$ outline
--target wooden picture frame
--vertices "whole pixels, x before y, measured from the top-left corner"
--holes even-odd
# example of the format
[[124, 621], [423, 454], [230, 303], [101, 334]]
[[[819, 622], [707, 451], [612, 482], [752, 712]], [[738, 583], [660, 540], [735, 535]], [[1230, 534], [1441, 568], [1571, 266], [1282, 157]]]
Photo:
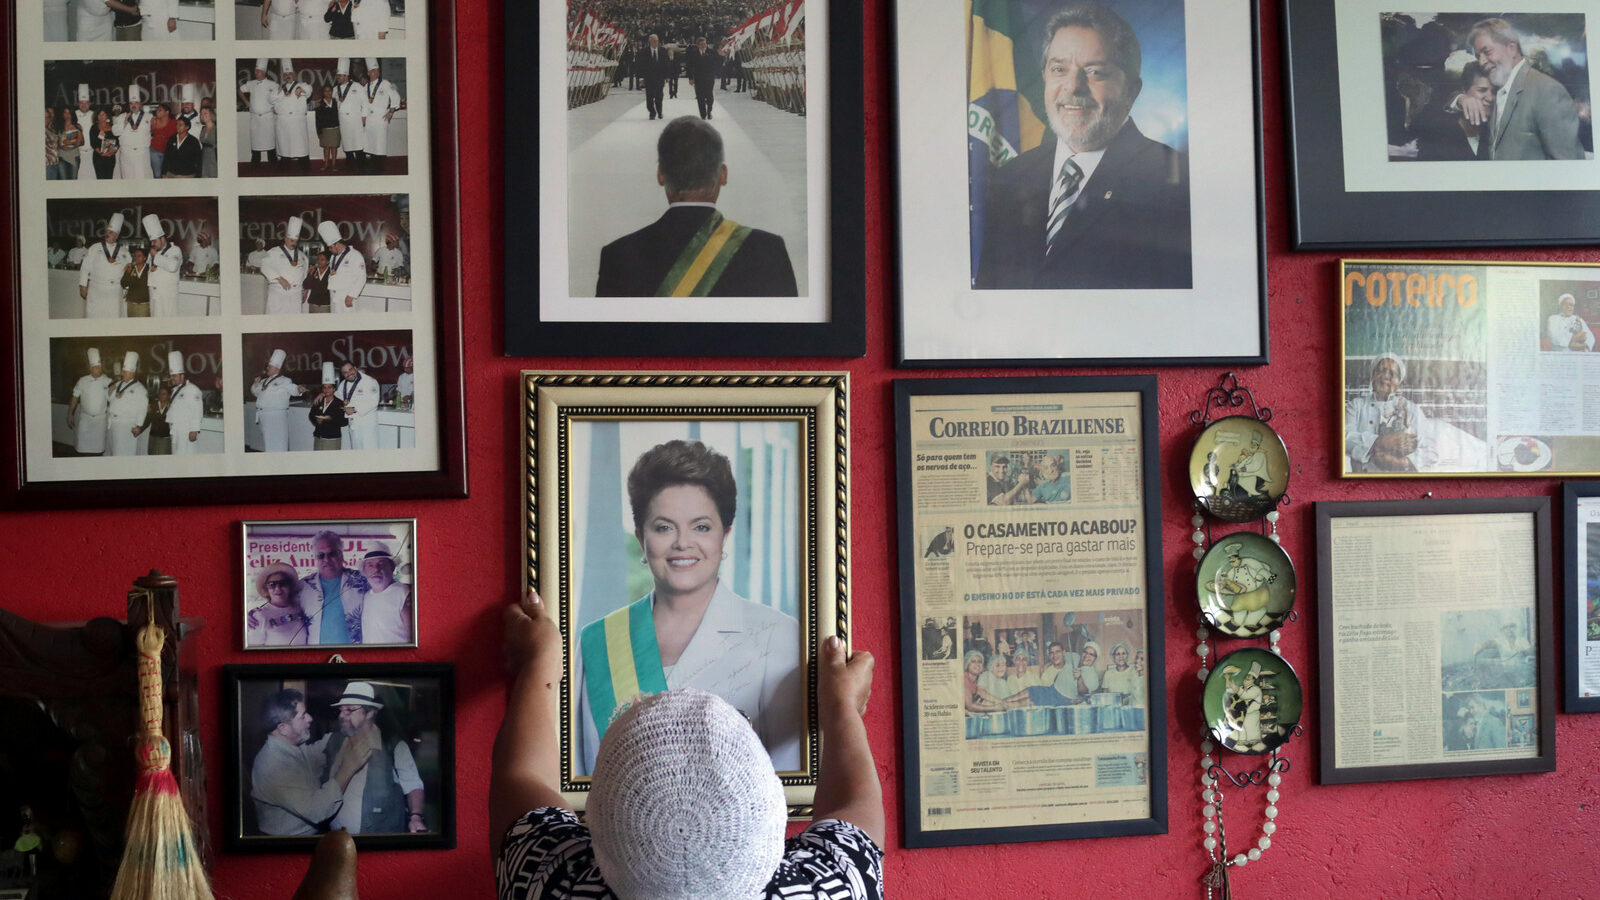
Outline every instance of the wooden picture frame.
[[[895, 3], [893, 28], [898, 359], [902, 366], [1122, 366], [1264, 364], [1268, 362], [1266, 245], [1260, 115], [1259, 16], [1254, 6], [1207, 0], [1108, 0], [1080, 24], [1089, 36], [1131, 33], [1136, 49], [1119, 65], [1111, 95], [1124, 101], [1095, 112], [1090, 122], [1069, 121], [1045, 95], [1065, 88], [1070, 72], [1050, 77], [1041, 61], [1050, 18], [1072, 7], [1068, 2], [1015, 5], [984, 1], [934, 10], [910, 1]], [[1076, 151], [1073, 193], [1060, 194], [1054, 175]], [[1125, 111], [1121, 126], [1105, 135], [1114, 114]], [[1236, 99], [1227, 105], [1203, 102], [1218, 95]], [[1053, 132], [1078, 133], [1078, 147]]]
[[[1167, 735], [1156, 377], [1144, 376], [896, 380], [895, 387], [900, 567], [904, 838], [908, 848], [1167, 833]], [[1009, 788], [1013, 777], [1030, 786], [1025, 792]]]
[[1316, 502], [1318, 554], [1318, 631], [1321, 782], [1336, 784], [1554, 771], [1555, 767], [1555, 639], [1549, 501], [1546, 497]]
[[[725, 184], [708, 198], [724, 214], [755, 230], [736, 252], [697, 281], [674, 278], [675, 291], [664, 286], [670, 260], [646, 256], [642, 247], [686, 246], [678, 220], [668, 223], [654, 147], [662, 130], [643, 90], [623, 89], [621, 71], [636, 64], [619, 56], [645, 50], [654, 20], [603, 22], [580, 4], [512, 4], [506, 8], [507, 64], [505, 230], [506, 253], [505, 352], [508, 356], [684, 356], [859, 357], [865, 353], [865, 125], [862, 117], [863, 23], [860, 6], [838, 0], [767, 0], [750, 20], [721, 22], [731, 33], [707, 35], [709, 54], [724, 62], [723, 47], [743, 60], [731, 82], [713, 79], [709, 129], [729, 119]], [[695, 79], [673, 76], [660, 118], [694, 118]], [[681, 71], [699, 35], [662, 30], [656, 51], [671, 60], [651, 64]], [[648, 241], [629, 243], [623, 237], [659, 218]], [[540, 84], [538, 102], [528, 102], [530, 62]], [[788, 287], [779, 273], [786, 267], [794, 277]]]
[[[224, 811], [223, 846], [230, 852], [310, 852], [322, 832], [348, 825], [334, 778], [339, 777], [342, 705], [375, 710], [370, 716], [382, 737], [381, 746], [392, 764], [384, 766], [398, 794], [385, 793], [381, 803], [366, 793], [377, 785], [366, 768], [354, 778], [365, 778], [358, 826], [351, 829], [359, 850], [452, 849], [456, 846], [455, 725], [454, 666], [449, 663], [381, 663], [223, 665]], [[329, 762], [309, 787], [297, 783], [307, 773], [294, 764], [319, 749]], [[414, 783], [421, 783], [421, 823], [409, 817], [415, 800]], [[296, 715], [295, 704], [311, 717], [307, 722]]]
[[[1283, 6], [1283, 56], [1291, 148], [1291, 220], [1293, 249], [1477, 247], [1584, 245], [1600, 241], [1600, 179], [1578, 143], [1576, 112], [1566, 86], [1589, 88], [1585, 14], [1571, 12], [1562, 26], [1548, 4], [1526, 0], [1457, 12], [1438, 12], [1426, 23], [1383, 4], [1332, 4], [1309, 0], [1287, 0]], [[1577, 56], [1555, 65], [1532, 63], [1553, 73], [1565, 102], [1574, 132], [1561, 155], [1576, 152], [1576, 159], [1540, 158], [1508, 146], [1498, 159], [1492, 143], [1448, 132], [1460, 115], [1451, 111], [1473, 53], [1469, 40], [1476, 22], [1496, 16], [1516, 28], [1523, 15], [1537, 15], [1540, 42], [1555, 51], [1574, 46]], [[1513, 132], [1533, 134], [1525, 125]], [[1460, 214], [1467, 204], [1475, 214]]]
[[[250, 503], [267, 496], [282, 501], [466, 496], [465, 420], [462, 387], [454, 1], [440, 0], [412, 8], [405, 20], [408, 31], [382, 43], [377, 60], [407, 86], [388, 129], [387, 168], [370, 171], [335, 150], [343, 178], [291, 162], [293, 135], [277, 168], [258, 160], [246, 113], [231, 99], [262, 43], [237, 37], [225, 15], [210, 39], [182, 34], [157, 54], [150, 44], [40, 40], [42, 12], [12, 3], [0, 11], [0, 31], [12, 51], [0, 79], [18, 102], [0, 143], [0, 161], [19, 176], [0, 188], [0, 252], [11, 262], [0, 300], [0, 346], [9, 350], [11, 384], [0, 396], [0, 452], [16, 466], [0, 480], [0, 507], [29, 508]], [[215, 107], [217, 176], [183, 180], [125, 178], [64, 180], [43, 161], [44, 111], [70, 112], [75, 83], [89, 87], [89, 114], [131, 112], [129, 79], [142, 98], [177, 112], [185, 95]], [[313, 437], [304, 398], [286, 414], [286, 446], [264, 433], [252, 413], [252, 384], [277, 351], [284, 350], [277, 377], [314, 396], [323, 384], [322, 362], [349, 363], [369, 376], [354, 382], [373, 402], [355, 408], [359, 429], [345, 428], [341, 466], [311, 455]], [[146, 215], [184, 257], [174, 307], [138, 303], [114, 283], [101, 288], [91, 309], [65, 248], [77, 235], [93, 248], [107, 225], [119, 224], [106, 266], [156, 247]], [[265, 278], [245, 252], [256, 238], [282, 247], [309, 280], [316, 249], [367, 266], [368, 276], [348, 294], [349, 314], [334, 321], [309, 293], [294, 308], [259, 309]], [[200, 425], [172, 441], [194, 453], [177, 460], [150, 453], [151, 418], [129, 442], [140, 392], [156, 407], [160, 386], [171, 381], [171, 352], [179, 352], [185, 376], [182, 422], [193, 409]], [[95, 382], [87, 350], [100, 355], [107, 392], [127, 355], [139, 367], [111, 426], [109, 412], [80, 428], [72, 395], [80, 376]], [[302, 73], [298, 85], [333, 81], [340, 58], [330, 42], [318, 45], [315, 58], [269, 61], [272, 72], [287, 62]], [[418, 403], [393, 399], [399, 384], [409, 384]], [[316, 230], [324, 222], [340, 229], [341, 245]]]
[[[584, 809], [603, 713], [638, 693], [699, 686], [724, 696], [749, 718], [774, 760], [794, 817], [807, 818], [818, 780], [820, 744], [814, 661], [821, 641], [836, 634], [848, 643], [848, 377], [842, 373], [747, 373], [524, 372], [523, 475], [527, 485], [524, 578], [548, 599], [563, 636], [567, 675], [560, 690], [561, 790], [573, 809]], [[694, 637], [671, 661], [656, 645], [650, 610], [666, 603], [697, 605]], [[668, 565], [669, 552], [646, 535], [645, 522], [694, 536], [691, 566]], [[657, 508], [657, 500], [687, 497], [694, 509]], [[633, 652], [627, 666], [610, 659], [620, 646]]]

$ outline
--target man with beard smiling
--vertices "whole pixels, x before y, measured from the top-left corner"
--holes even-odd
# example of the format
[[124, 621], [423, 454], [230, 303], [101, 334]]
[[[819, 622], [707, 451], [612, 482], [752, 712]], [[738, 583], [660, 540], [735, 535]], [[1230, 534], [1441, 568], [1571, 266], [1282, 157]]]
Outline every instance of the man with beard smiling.
[[1540, 71], [1524, 55], [1520, 34], [1503, 18], [1487, 18], [1476, 23], [1469, 35], [1469, 43], [1484, 74], [1497, 92], [1492, 102], [1464, 95], [1458, 105], [1471, 124], [1489, 123], [1492, 160], [1585, 159], [1578, 136], [1579, 124], [1575, 105], [1564, 85]]
[[1140, 43], [1129, 23], [1103, 5], [1074, 4], [1054, 15], [1047, 24], [1042, 56], [1044, 108], [1054, 140], [1047, 140], [994, 173], [988, 193], [982, 247], [974, 286], [979, 289], [1179, 289], [1192, 287], [1189, 184], [1187, 156], [1142, 134], [1128, 115], [1142, 88]]

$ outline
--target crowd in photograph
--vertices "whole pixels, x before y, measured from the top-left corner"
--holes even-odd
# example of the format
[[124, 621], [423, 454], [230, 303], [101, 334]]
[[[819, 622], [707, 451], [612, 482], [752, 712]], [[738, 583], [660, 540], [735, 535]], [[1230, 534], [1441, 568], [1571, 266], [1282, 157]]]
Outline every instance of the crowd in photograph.
[[760, 10], [761, 6], [733, 0], [611, 0], [568, 0], [568, 33], [574, 33], [587, 14], [616, 27], [629, 37], [633, 46], [642, 45], [645, 35], [656, 34], [664, 46], [693, 44], [698, 37], [705, 36], [714, 47], [728, 34]]
[[201, 97], [195, 85], [181, 85], [178, 103], [149, 103], [146, 92], [135, 84], [127, 87], [126, 102], [97, 107], [93, 104], [90, 84], [79, 84], [75, 108], [45, 108], [45, 170], [47, 180], [140, 180], [158, 178], [217, 177], [217, 118], [212, 97]]

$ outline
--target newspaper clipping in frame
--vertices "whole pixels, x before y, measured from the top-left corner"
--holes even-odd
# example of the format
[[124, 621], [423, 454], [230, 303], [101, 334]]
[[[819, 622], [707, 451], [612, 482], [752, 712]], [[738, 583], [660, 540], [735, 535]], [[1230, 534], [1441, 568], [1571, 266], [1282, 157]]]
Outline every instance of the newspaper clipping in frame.
[[930, 831], [1145, 819], [1151, 815], [1147, 646], [1148, 619], [1140, 396], [1137, 392], [911, 396], [909, 411], [913, 526], [920, 550], [915, 563], [915, 606], [920, 627], [917, 678], [921, 822]]

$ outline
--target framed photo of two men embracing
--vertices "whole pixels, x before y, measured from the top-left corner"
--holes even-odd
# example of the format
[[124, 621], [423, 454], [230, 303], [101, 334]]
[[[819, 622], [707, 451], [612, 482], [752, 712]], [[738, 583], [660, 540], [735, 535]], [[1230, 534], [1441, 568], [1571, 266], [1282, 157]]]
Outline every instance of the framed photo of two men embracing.
[[1266, 287], [1259, 114], [1258, 23], [1254, 5], [1205, 0], [973, 0], [965, 4], [895, 4], [900, 329], [899, 358], [904, 365], [1142, 365], [1267, 362]]

